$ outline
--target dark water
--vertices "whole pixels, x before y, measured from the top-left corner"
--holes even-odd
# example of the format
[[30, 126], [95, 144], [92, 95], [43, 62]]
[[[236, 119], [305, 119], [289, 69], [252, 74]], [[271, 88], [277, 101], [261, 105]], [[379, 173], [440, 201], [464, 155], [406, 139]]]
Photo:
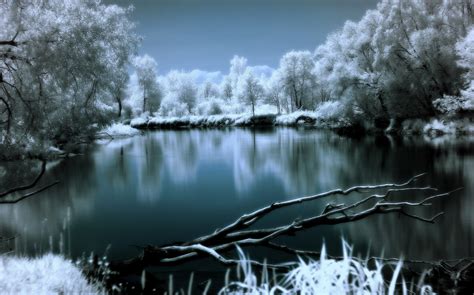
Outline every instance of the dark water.
[[[53, 249], [76, 257], [85, 252], [103, 253], [109, 244], [111, 258], [132, 256], [138, 252], [133, 245], [160, 244], [188, 239], [207, 233], [232, 221], [242, 214], [272, 202], [352, 185], [402, 181], [423, 171], [430, 174], [419, 184], [431, 184], [445, 191], [462, 186], [464, 190], [448, 198], [434, 202], [433, 207], [419, 212], [426, 216], [441, 211], [446, 213], [434, 224], [427, 224], [395, 215], [376, 217], [343, 226], [323, 227], [299, 234], [289, 240], [292, 245], [317, 250], [324, 239], [331, 253], [340, 251], [341, 235], [363, 254], [370, 247], [372, 253], [426, 259], [450, 259], [474, 255], [474, 143], [468, 139], [400, 139], [368, 137], [361, 139], [349, 139], [327, 132], [291, 129], [249, 130], [200, 130], [149, 132], [141, 136], [96, 145], [84, 155], [51, 164], [42, 183], [58, 179], [62, 183], [45, 192], [15, 205], [0, 205], [0, 236], [16, 235], [15, 250], [20, 253], [34, 254]], [[320, 211], [327, 202], [355, 200], [339, 198], [324, 200], [284, 211], [264, 221], [263, 225], [279, 223]], [[1, 190], [19, 181], [28, 164], [0, 164]]]

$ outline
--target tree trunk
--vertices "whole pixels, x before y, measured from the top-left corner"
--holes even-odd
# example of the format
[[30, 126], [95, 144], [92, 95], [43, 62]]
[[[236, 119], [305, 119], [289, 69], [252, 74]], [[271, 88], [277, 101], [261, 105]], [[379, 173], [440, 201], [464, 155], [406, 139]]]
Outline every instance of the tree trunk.
[[383, 99], [382, 93], [378, 92], [377, 94], [377, 98], [379, 101], [381, 105], [382, 110], [386, 118], [390, 118], [390, 115], [387, 107], [384, 100]]
[[146, 95], [146, 89], [144, 86], [143, 93], [143, 103], [142, 110], [144, 114], [146, 111], [146, 100], [147, 102]]
[[118, 104], [118, 112], [117, 114], [119, 119], [121, 117], [122, 111], [122, 102], [120, 98], [121, 97], [116, 96], [116, 100]]

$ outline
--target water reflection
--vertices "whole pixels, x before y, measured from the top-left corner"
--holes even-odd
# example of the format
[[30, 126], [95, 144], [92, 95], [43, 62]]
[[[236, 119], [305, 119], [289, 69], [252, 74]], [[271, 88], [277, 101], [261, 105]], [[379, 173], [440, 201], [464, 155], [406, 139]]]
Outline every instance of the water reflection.
[[[310, 237], [296, 237], [299, 246], [316, 247], [323, 239], [339, 248], [339, 237], [341, 233], [364, 252], [370, 242], [374, 254], [383, 251], [389, 256], [403, 255], [425, 259], [473, 256], [474, 218], [470, 212], [474, 207], [472, 197], [474, 190], [474, 152], [472, 140], [433, 140], [425, 138], [406, 138], [368, 137], [361, 139], [347, 139], [328, 132], [280, 128], [259, 130], [234, 129], [230, 130], [193, 130], [150, 132], [138, 137], [101, 143], [83, 156], [70, 159], [49, 167], [45, 181], [59, 179], [61, 183], [45, 193], [13, 206], [0, 206], [0, 235], [19, 235], [18, 249], [30, 253], [48, 247], [50, 234], [58, 241], [61, 232], [66, 246], [75, 255], [90, 251], [102, 251], [111, 243], [114, 256], [132, 255], [136, 251], [128, 245], [161, 243], [192, 238], [229, 222], [241, 214], [273, 201], [359, 184], [400, 181], [420, 172], [429, 172], [424, 184], [433, 184], [445, 190], [463, 186], [464, 190], [452, 197], [437, 203], [423, 214], [446, 211], [437, 225], [429, 225], [396, 216], [375, 217], [365, 221], [312, 232]], [[0, 164], [1, 186], [5, 187], [29, 172], [24, 165]], [[311, 213], [322, 207], [324, 203], [307, 206], [283, 213], [268, 222], [275, 222]], [[68, 209], [72, 219], [65, 225]]]

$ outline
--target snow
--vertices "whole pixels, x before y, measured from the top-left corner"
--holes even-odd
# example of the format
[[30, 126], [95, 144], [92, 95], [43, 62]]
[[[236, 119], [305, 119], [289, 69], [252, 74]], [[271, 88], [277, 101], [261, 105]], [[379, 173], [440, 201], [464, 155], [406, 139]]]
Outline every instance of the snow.
[[142, 117], [137, 117], [139, 118], [135, 118], [131, 120], [130, 125], [131, 127], [135, 128], [140, 126], [145, 125], [147, 124], [148, 120]]
[[126, 125], [122, 123], [115, 123], [111, 125], [102, 130], [99, 134], [105, 134], [106, 136], [117, 137], [129, 137], [137, 135], [141, 132], [129, 125]]
[[300, 120], [301, 117], [307, 117], [316, 120], [317, 116], [316, 112], [308, 111], [297, 111], [295, 112], [281, 115], [277, 116], [276, 121], [276, 125], [284, 125], [282, 126], [297, 125]]
[[90, 284], [79, 268], [75, 266], [72, 262], [63, 258], [62, 256], [48, 254], [38, 258], [30, 258], [10, 256], [0, 256], [0, 289], [2, 294], [98, 294], [102, 293], [100, 286]]

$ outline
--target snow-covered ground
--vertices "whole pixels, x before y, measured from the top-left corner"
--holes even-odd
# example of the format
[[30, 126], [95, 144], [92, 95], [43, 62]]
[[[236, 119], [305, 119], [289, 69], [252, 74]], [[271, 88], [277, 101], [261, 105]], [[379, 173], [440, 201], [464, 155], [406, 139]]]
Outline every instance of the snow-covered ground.
[[[104, 131], [112, 135], [125, 134], [134, 134], [134, 129], [149, 129], [170, 128], [193, 127], [217, 127], [238, 126], [265, 125], [288, 126], [297, 126], [301, 125], [332, 129], [344, 127], [349, 128], [355, 124], [345, 114], [345, 107], [340, 101], [329, 101], [321, 104], [315, 111], [299, 111], [283, 114], [277, 114], [275, 109], [271, 108], [266, 105], [257, 107], [254, 117], [250, 111], [237, 114], [201, 115], [169, 116], [146, 116], [135, 118], [131, 121], [130, 126], [126, 126], [119, 124], [114, 124]], [[400, 133], [404, 135], [420, 134], [432, 137], [436, 137], [444, 135], [474, 135], [474, 119], [469, 117], [462, 118], [458, 118], [446, 115], [430, 119], [410, 119], [403, 122], [401, 128], [394, 130], [386, 131], [389, 133]], [[375, 129], [369, 122], [366, 122], [369, 130]]]
[[30, 258], [10, 256], [6, 255], [0, 257], [0, 294], [99, 294], [104, 293], [100, 286], [90, 284], [79, 268], [75, 266], [72, 262], [60, 256], [51, 254], [48, 254], [38, 258]]
[[[126, 125], [122, 123], [113, 123], [113, 124], [105, 128], [98, 133], [98, 137], [101, 138], [108, 138], [113, 137], [111, 138], [122, 137], [129, 137], [137, 135], [141, 132], [140, 131], [130, 125]], [[142, 118], [136, 118], [138, 119], [134, 119], [134, 122], [135, 121]]]

